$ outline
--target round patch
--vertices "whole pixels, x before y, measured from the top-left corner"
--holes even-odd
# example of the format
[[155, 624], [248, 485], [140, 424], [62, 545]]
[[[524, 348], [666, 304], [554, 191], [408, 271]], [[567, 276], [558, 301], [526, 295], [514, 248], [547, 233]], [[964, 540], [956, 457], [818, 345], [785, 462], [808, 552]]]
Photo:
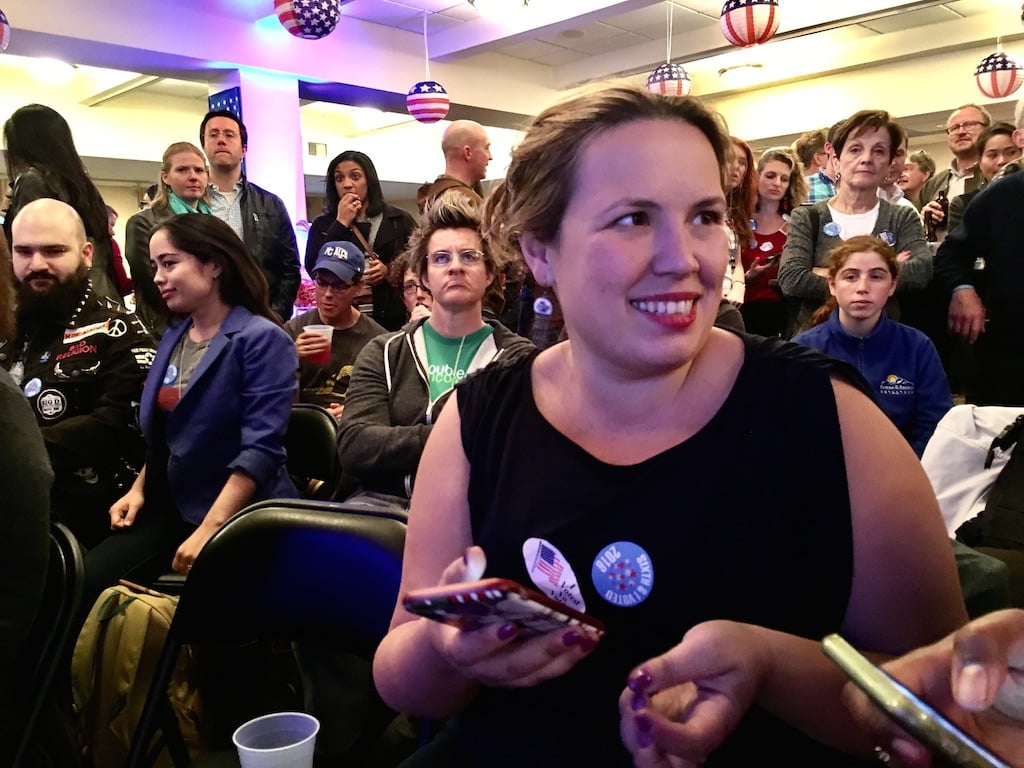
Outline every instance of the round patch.
[[41, 417], [45, 420], [54, 420], [59, 418], [65, 413], [67, 406], [67, 402], [65, 396], [60, 391], [53, 389], [49, 389], [42, 392], [39, 396], [36, 402], [37, 409]]
[[40, 364], [44, 364], [48, 362], [51, 356], [50, 351], [46, 351], [40, 356], [39, 360]]
[[826, 235], [832, 237], [838, 236], [841, 231], [840, 225], [835, 222], [829, 222], [824, 225], [823, 230]]
[[24, 393], [28, 399], [34, 397], [41, 391], [41, 382], [39, 378], [33, 378], [24, 385]]
[[764, 252], [768, 252], [772, 250], [774, 246], [771, 242], [763, 242], [758, 249]]
[[535, 300], [533, 307], [534, 311], [537, 315], [550, 316], [553, 314], [553, 304], [547, 297], [540, 297]]
[[895, 235], [891, 231], [885, 230], [880, 233], [879, 237], [891, 247], [894, 247], [896, 244], [896, 239]]
[[610, 604], [622, 607], [632, 607], [638, 605], [648, 597], [653, 587], [653, 566], [649, 555], [643, 548], [633, 542], [622, 541], [613, 543], [602, 549], [595, 559], [592, 568], [592, 581], [599, 595]]
[[173, 364], [169, 364], [166, 370], [163, 382], [164, 385], [171, 385], [176, 381], [178, 374], [178, 368]]

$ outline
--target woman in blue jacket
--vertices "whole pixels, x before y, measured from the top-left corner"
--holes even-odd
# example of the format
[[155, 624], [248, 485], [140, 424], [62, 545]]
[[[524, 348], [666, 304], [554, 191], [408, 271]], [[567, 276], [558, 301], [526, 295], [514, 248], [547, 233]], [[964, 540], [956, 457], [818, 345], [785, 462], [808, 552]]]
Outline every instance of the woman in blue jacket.
[[101, 559], [100, 573], [116, 578], [148, 562], [185, 574], [208, 539], [226, 520], [254, 500], [297, 496], [286, 469], [284, 437], [296, 388], [297, 358], [293, 342], [280, 326], [269, 305], [267, 281], [246, 248], [228, 225], [215, 217], [182, 214], [165, 221], [150, 236], [150, 258], [156, 286], [170, 311], [179, 319], [163, 336], [143, 391], [140, 407], [140, 424], [147, 442], [147, 462], [132, 488], [110, 508], [112, 536], [90, 553], [90, 560]]
[[902, 433], [920, 457], [939, 420], [952, 406], [949, 385], [933, 344], [922, 332], [886, 318], [884, 308], [897, 286], [897, 254], [883, 239], [869, 235], [849, 238], [831, 252], [827, 281], [831, 298], [812, 318], [813, 327], [792, 340], [852, 364], [861, 372], [875, 392], [878, 404]]

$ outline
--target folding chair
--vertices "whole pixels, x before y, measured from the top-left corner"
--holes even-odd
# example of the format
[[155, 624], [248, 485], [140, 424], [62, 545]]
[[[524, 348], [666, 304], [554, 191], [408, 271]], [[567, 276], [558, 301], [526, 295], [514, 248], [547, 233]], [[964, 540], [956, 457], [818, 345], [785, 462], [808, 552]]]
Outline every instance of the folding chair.
[[[406, 525], [401, 516], [342, 503], [296, 500], [270, 500], [251, 505], [226, 522], [205, 546], [188, 574], [126, 763], [131, 768], [150, 764], [153, 739], [159, 730], [177, 729], [165, 694], [177, 653], [183, 644], [208, 644], [231, 645], [259, 639], [327, 641], [369, 660], [388, 629], [399, 587]], [[165, 733], [169, 746], [180, 740], [176, 735]], [[177, 766], [188, 764], [185, 760], [171, 752]]]
[[29, 696], [27, 715], [13, 765], [17, 768], [26, 761], [44, 716], [44, 711], [58, 712], [58, 704], [53, 695], [53, 684], [61, 663], [67, 661], [66, 652], [80, 610], [84, 580], [84, 562], [82, 550], [72, 532], [59, 522], [51, 522], [48, 572], [42, 600], [19, 667], [24, 672], [25, 680], [22, 690]]
[[295, 403], [292, 407], [285, 439], [288, 471], [302, 498], [326, 500], [332, 498], [340, 478], [340, 466], [337, 448], [337, 423], [328, 409], [318, 405], [306, 403]]

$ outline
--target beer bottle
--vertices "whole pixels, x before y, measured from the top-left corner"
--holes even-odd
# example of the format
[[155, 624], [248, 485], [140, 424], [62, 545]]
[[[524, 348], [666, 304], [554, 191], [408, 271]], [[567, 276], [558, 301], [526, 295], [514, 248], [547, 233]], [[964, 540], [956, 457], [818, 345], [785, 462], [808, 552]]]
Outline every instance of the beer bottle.
[[937, 230], [939, 226], [944, 228], [948, 226], [949, 204], [949, 200], [946, 190], [941, 190], [934, 201], [939, 204], [943, 214], [942, 223], [937, 225], [934, 219], [931, 215], [927, 215], [926, 230], [926, 238], [928, 242], [938, 242], [938, 235]]

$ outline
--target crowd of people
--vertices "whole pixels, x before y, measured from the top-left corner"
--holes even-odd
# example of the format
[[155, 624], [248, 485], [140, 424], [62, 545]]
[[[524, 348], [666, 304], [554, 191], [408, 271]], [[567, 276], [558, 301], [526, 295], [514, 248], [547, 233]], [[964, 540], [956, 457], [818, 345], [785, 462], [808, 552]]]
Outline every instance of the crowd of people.
[[[406, 761], [412, 766], [555, 764], [747, 765], [775, 754], [796, 765], [858, 765], [879, 753], [921, 765], [921, 747], [883, 723], [819, 649], [819, 639], [835, 631], [890, 662], [891, 670], [1012, 762], [1024, 749], [1015, 690], [1024, 619], [1008, 611], [968, 624], [953, 553], [919, 455], [953, 400], [950, 380], [970, 384], [956, 393], [977, 404], [1024, 405], [1024, 354], [1013, 252], [1021, 131], [968, 104], [948, 118], [952, 168], [942, 172], [885, 110], [866, 110], [757, 154], [702, 102], [613, 86], [570, 98], [538, 114], [512, 155], [506, 176], [483, 194], [490, 147], [482, 125], [456, 120], [443, 135], [444, 172], [423, 188], [420, 212], [387, 203], [373, 160], [358, 150], [341, 151], [326, 167], [324, 212], [312, 222], [302, 262], [285, 204], [242, 173], [249, 133], [233, 112], [210, 111], [199, 124], [199, 142], [168, 145], [147, 204], [127, 221], [124, 272], [107, 214], [60, 114], [39, 104], [21, 108], [3, 126], [12, 194], [3, 223], [10, 267], [0, 279], [0, 423], [24, 438], [10, 455], [11, 530], [24, 537], [21, 591], [4, 597], [4, 645], [16, 654], [41, 584], [46, 520], [61, 520], [86, 547], [86, 603], [121, 577], [144, 582], [170, 569], [186, 575], [216, 529], [255, 500], [296, 497], [284, 445], [293, 402], [315, 403], [334, 416], [347, 501], [409, 514], [401, 592], [496, 575], [516, 580], [604, 623], [603, 635], [576, 628], [528, 637], [516, 623], [472, 631], [416, 617], [399, 604], [372, 667], [376, 689], [395, 712], [443, 722], [436, 736]], [[553, 302], [561, 322], [558, 343], [533, 344], [524, 317], [551, 318]], [[315, 306], [295, 313], [301, 266], [314, 281]], [[972, 348], [971, 371], [957, 370], [954, 339]], [[17, 698], [2, 690], [0, 712], [14, 712]]]

